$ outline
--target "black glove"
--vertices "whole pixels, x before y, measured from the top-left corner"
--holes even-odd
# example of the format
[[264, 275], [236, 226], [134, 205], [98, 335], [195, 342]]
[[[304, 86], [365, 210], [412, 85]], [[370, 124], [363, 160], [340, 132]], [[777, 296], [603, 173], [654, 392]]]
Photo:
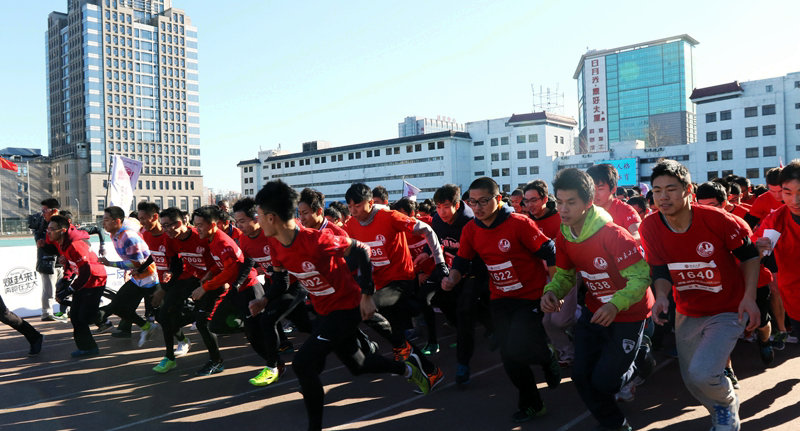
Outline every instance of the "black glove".
[[428, 279], [428, 281], [435, 284], [439, 284], [443, 278], [449, 276], [449, 270], [446, 264], [442, 262], [437, 264], [435, 268], [432, 272]]
[[63, 278], [56, 283], [56, 293], [55, 297], [57, 302], [60, 304], [64, 302], [64, 300], [74, 292], [69, 279]]

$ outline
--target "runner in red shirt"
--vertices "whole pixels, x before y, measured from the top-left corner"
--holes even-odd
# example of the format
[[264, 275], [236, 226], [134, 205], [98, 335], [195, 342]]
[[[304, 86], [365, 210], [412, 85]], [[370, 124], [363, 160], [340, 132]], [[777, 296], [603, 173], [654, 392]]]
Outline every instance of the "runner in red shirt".
[[652, 309], [654, 322], [664, 324], [661, 314], [669, 308], [668, 293], [673, 290], [677, 312], [675, 326], [676, 343], [681, 371], [686, 387], [710, 412], [713, 426], [739, 430], [738, 398], [730, 381], [723, 373], [728, 358], [746, 324], [748, 330], [756, 329], [760, 320], [760, 313], [755, 302], [759, 260], [757, 251], [747, 235], [731, 215], [720, 210], [690, 203], [692, 187], [688, 169], [676, 161], [664, 159], [654, 167], [651, 178], [655, 202], [660, 212], [646, 218], [641, 227], [642, 240], [648, 262], [651, 266], [657, 300]]
[[628, 204], [614, 197], [619, 175], [615, 167], [609, 164], [599, 164], [589, 167], [586, 172], [593, 178], [595, 186], [595, 199], [594, 204], [603, 208], [612, 216], [614, 223], [629, 231], [637, 241], [640, 241], [638, 230], [639, 225], [642, 220], [636, 211]]
[[[797, 261], [797, 251], [800, 246], [800, 161], [795, 160], [784, 167], [779, 178], [782, 190], [782, 199], [785, 205], [774, 211], [763, 219], [756, 232], [757, 244], [762, 255], [773, 254], [776, 265], [778, 284], [786, 308], [786, 312], [792, 322], [792, 329], [795, 336], [800, 336], [800, 288], [800, 272], [796, 269]], [[788, 334], [776, 334], [782, 344]]]
[[734, 182], [729, 182], [730, 190], [728, 196], [728, 203], [731, 208], [727, 210], [737, 216], [743, 219], [749, 212], [752, 207], [749, 205], [741, 202], [741, 188], [738, 183]]
[[470, 260], [478, 255], [485, 263], [490, 275], [490, 307], [495, 330], [495, 336], [500, 347], [504, 368], [511, 381], [519, 389], [518, 411], [512, 415], [512, 421], [519, 423], [544, 415], [546, 410], [538, 391], [535, 378], [530, 365], [537, 364], [542, 366], [549, 387], [554, 388], [561, 382], [560, 370], [556, 357], [548, 347], [546, 335], [542, 323], [543, 314], [538, 304], [548, 275], [543, 260], [550, 266], [555, 265], [555, 251], [553, 241], [544, 236], [528, 216], [512, 212], [509, 207], [502, 203], [497, 183], [491, 178], [484, 177], [474, 180], [470, 186], [468, 203], [474, 212], [476, 218], [466, 224], [462, 231], [458, 255], [454, 260], [452, 273], [442, 281], [442, 289], [449, 292], [468, 270]]
[[514, 212], [521, 213], [519, 214], [524, 214], [525, 210], [525, 207], [523, 203], [524, 199], [524, 194], [523, 190], [518, 188], [512, 191], [511, 195], [509, 198], [509, 202], [514, 210]]
[[783, 205], [782, 200], [782, 187], [780, 183], [780, 177], [781, 167], [771, 168], [767, 173], [766, 178], [768, 192], [757, 197], [753, 202], [749, 214], [744, 218], [753, 229], [757, 226], [759, 222], [773, 211]]
[[309, 228], [319, 230], [330, 230], [336, 236], [347, 236], [347, 232], [339, 226], [329, 221], [324, 215], [325, 196], [317, 190], [306, 188], [300, 193], [300, 200], [298, 204], [298, 217], [303, 226]]
[[[207, 242], [209, 252], [214, 262], [210, 272], [201, 279], [201, 285], [192, 292], [192, 298], [200, 309], [209, 313], [208, 319], [197, 327], [204, 339], [214, 337], [208, 328], [207, 322], [213, 317], [213, 313], [222, 301], [231, 301], [244, 325], [245, 334], [253, 349], [266, 361], [268, 356], [265, 346], [265, 336], [259, 322], [260, 316], [250, 314], [248, 306], [251, 300], [261, 298], [264, 294], [263, 287], [258, 281], [256, 272], [252, 267], [247, 271], [242, 270], [245, 260], [243, 253], [237, 244], [226, 234], [218, 229], [218, 222], [221, 215], [217, 206], [203, 206], [192, 213], [193, 223], [197, 230], [199, 237]], [[218, 373], [225, 369], [217, 346], [207, 344], [211, 358], [196, 374], [207, 375]]]
[[560, 171], [553, 182], [558, 206], [563, 221], [556, 239], [556, 274], [546, 287], [541, 302], [542, 310], [548, 313], [557, 312], [561, 305], [561, 299], [576, 288], [575, 282], [578, 274], [588, 287], [575, 333], [575, 359], [572, 370], [572, 378], [583, 401], [603, 429], [632, 430], [614, 398], [614, 394], [626, 383], [632, 380], [638, 370], [634, 362], [641, 344], [646, 320], [654, 301], [650, 286], [649, 267], [645, 261], [635, 240], [627, 230], [615, 224], [607, 212], [593, 204], [594, 185], [588, 174], [575, 168]]
[[[70, 317], [73, 327], [73, 337], [78, 350], [72, 352], [71, 357], [83, 357], [96, 355], [100, 352], [89, 328], [89, 324], [95, 322], [99, 309], [102, 293], [107, 280], [107, 274], [105, 268], [98, 261], [96, 254], [92, 252], [87, 241], [88, 236], [85, 232], [70, 228], [70, 223], [68, 219], [59, 215], [54, 215], [50, 219], [47, 229], [48, 240], [58, 245], [59, 250], [69, 264], [69, 272], [78, 276], [72, 283], [73, 294]], [[38, 340], [39, 350], [41, 347], [41, 340]]]
[[535, 180], [526, 184], [523, 189], [524, 194], [523, 207], [530, 217], [535, 221], [538, 228], [549, 238], [555, 238], [560, 228], [561, 220], [558, 211], [548, 206], [549, 195], [547, 184], [542, 180]]
[[230, 237], [236, 242], [238, 243], [239, 238], [241, 235], [241, 230], [235, 226], [235, 223], [230, 214], [226, 211], [221, 212], [220, 219], [217, 223], [219, 229]]
[[[208, 241], [200, 237], [196, 229], [188, 225], [186, 213], [175, 207], [164, 209], [159, 215], [159, 220], [169, 240], [166, 250], [166, 258], [169, 263], [169, 281], [163, 287], [165, 292], [160, 311], [162, 323], [165, 333], [175, 333], [191, 321], [183, 317], [183, 306], [194, 290], [200, 286], [200, 281], [215, 265], [210, 253]], [[218, 351], [216, 336], [207, 330], [210, 311], [204, 311], [199, 302], [194, 309], [194, 321], [209, 352]], [[179, 343], [172, 359], [185, 355], [190, 350], [188, 336], [185, 343]]]
[[[430, 390], [429, 381], [414, 359], [406, 362], [394, 361], [359, 347], [357, 334], [359, 322], [370, 318], [376, 309], [372, 296], [374, 291], [371, 274], [370, 251], [364, 244], [343, 236], [334, 236], [330, 230], [316, 230], [298, 226], [293, 219], [299, 197], [297, 192], [281, 181], [269, 181], [256, 196], [258, 219], [264, 234], [278, 241], [272, 252], [274, 279], [266, 293], [269, 302], [279, 297], [288, 289], [288, 274], [293, 273], [308, 290], [314, 307], [319, 315], [314, 331], [295, 355], [292, 366], [300, 384], [309, 420], [309, 430], [321, 430], [324, 392], [320, 378], [327, 355], [333, 352], [354, 375], [365, 373], [390, 373], [403, 375], [418, 386], [424, 394]], [[357, 263], [360, 275], [357, 283], [344, 259], [350, 255]], [[258, 312], [261, 304], [254, 300], [250, 305], [252, 314]]]
[[389, 329], [377, 317], [365, 322], [392, 343], [396, 360], [406, 360], [413, 351], [417, 353], [422, 362], [421, 366], [430, 379], [432, 388], [443, 380], [443, 372], [427, 359], [416, 346], [406, 340], [405, 331], [412, 328], [413, 305], [416, 282], [412, 258], [407, 243], [405, 233], [420, 235], [425, 237], [437, 266], [429, 278], [436, 283], [448, 272], [438, 240], [429, 225], [405, 216], [399, 212], [379, 208], [373, 204], [370, 188], [364, 183], [355, 183], [349, 188], [345, 195], [352, 218], [344, 225], [351, 238], [367, 243], [371, 250], [372, 274], [376, 289], [374, 299], [380, 314], [391, 324]]
[[[281, 296], [269, 300], [266, 296], [254, 300], [263, 312], [260, 316], [260, 323], [264, 336], [266, 357], [266, 365], [258, 375], [249, 381], [253, 386], [265, 386], [276, 382], [284, 371], [285, 363], [279, 358], [280, 335], [283, 331], [283, 327], [278, 323], [284, 319], [288, 319], [302, 332], [311, 332], [311, 323], [303, 305], [306, 297], [306, 292], [295, 279]], [[239, 244], [245, 256], [255, 262], [265, 274], [267, 287], [272, 281], [272, 268], [271, 250], [277, 245], [266, 236], [256, 220], [256, 208], [255, 201], [251, 198], [245, 198], [236, 202], [233, 206], [233, 212], [234, 218], [242, 234], [239, 239]]]
[[[171, 241], [159, 222], [159, 206], [153, 203], [142, 201], [137, 206], [137, 217], [142, 226], [141, 235], [151, 252], [156, 268], [160, 283], [153, 295], [151, 304], [155, 307], [162, 307], [166, 291], [164, 286], [170, 281], [171, 275], [167, 256], [173, 254], [168, 251]], [[161, 326], [165, 345], [165, 356], [160, 363], [152, 369], [159, 373], [165, 373], [176, 366], [174, 345], [172, 341], [173, 335], [178, 342], [178, 349], [182, 356], [188, 353], [190, 342], [179, 327], [168, 327], [163, 323], [171, 318], [165, 313], [166, 308], [176, 312], [175, 304], [169, 304], [169, 307], [157, 310], [156, 317]]]

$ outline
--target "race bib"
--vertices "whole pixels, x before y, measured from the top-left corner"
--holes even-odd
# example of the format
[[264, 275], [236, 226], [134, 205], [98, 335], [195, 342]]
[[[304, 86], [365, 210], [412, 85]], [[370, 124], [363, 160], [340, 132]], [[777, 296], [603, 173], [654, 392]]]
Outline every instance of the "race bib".
[[494, 265], [487, 265], [487, 268], [493, 281], [494, 286], [500, 291], [507, 292], [519, 289], [523, 287], [517, 276], [517, 275], [510, 261], [507, 261], [502, 263]]
[[675, 287], [677, 291], [696, 290], [702, 290], [714, 293], [718, 293], [722, 290], [721, 275], [719, 270], [714, 261], [709, 262], [688, 262], [672, 263], [668, 264], [668, 268]]
[[324, 296], [332, 294], [336, 291], [321, 274], [317, 271], [310, 271], [312, 272], [299, 273], [289, 272], [297, 278], [299, 283], [312, 295], [317, 296]]
[[609, 302], [612, 298], [615, 292], [611, 283], [610, 277], [607, 272], [599, 273], [588, 273], [584, 271], [580, 271], [580, 274], [588, 290], [592, 296], [604, 304]]
[[365, 243], [370, 247], [371, 255], [371, 262], [374, 267], [381, 267], [386, 266], [391, 264], [391, 262], [384, 247], [385, 243], [385, 240], [378, 239], [378, 240]]

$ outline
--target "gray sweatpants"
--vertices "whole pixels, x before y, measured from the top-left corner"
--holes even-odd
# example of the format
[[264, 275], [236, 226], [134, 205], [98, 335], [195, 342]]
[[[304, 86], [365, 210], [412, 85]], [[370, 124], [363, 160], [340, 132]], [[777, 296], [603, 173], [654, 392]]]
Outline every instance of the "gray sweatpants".
[[742, 323], [739, 322], [737, 313], [728, 312], [706, 317], [689, 317], [676, 312], [675, 332], [680, 371], [687, 389], [713, 415], [715, 405], [727, 407], [735, 403], [737, 396], [730, 381], [723, 373], [727, 361], [745, 327], [748, 318]]
[[543, 325], [548, 336], [553, 346], [558, 352], [559, 361], [572, 361], [574, 357], [575, 348], [566, 331], [574, 327], [577, 321], [576, 314], [580, 315], [580, 313], [576, 313], [577, 308], [577, 287], [573, 287], [564, 299], [561, 310], [554, 313], [545, 313], [543, 320]]
[[53, 306], [55, 302], [55, 285], [59, 279], [63, 278], [63, 267], [54, 267], [54, 274], [39, 273], [42, 284], [42, 294], [41, 298], [42, 308], [41, 317], [43, 318], [50, 315], [53, 315]]

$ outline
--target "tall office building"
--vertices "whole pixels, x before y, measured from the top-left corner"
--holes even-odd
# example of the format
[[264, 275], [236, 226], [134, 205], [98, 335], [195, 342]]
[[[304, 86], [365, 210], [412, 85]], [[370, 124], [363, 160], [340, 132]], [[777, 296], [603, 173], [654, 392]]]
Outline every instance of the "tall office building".
[[119, 155], [143, 161], [143, 167], [134, 201], [149, 200], [163, 207], [176, 206], [189, 211], [200, 206], [203, 187], [200, 166], [200, 146], [197, 30], [183, 11], [172, 7], [171, 0], [68, 0], [68, 13], [53, 12], [48, 16], [47, 44], [48, 136], [54, 183], [53, 195], [76, 214], [100, 216], [106, 204], [106, 187], [112, 156]]
[[643, 140], [649, 148], [692, 143], [696, 141], [695, 107], [689, 97], [693, 88], [693, 48], [699, 42], [684, 33], [683, 35], [605, 50], [591, 50], [582, 56], [573, 77], [578, 82], [579, 134], [579, 152], [602, 152], [613, 148], [613, 144], [622, 141]]

